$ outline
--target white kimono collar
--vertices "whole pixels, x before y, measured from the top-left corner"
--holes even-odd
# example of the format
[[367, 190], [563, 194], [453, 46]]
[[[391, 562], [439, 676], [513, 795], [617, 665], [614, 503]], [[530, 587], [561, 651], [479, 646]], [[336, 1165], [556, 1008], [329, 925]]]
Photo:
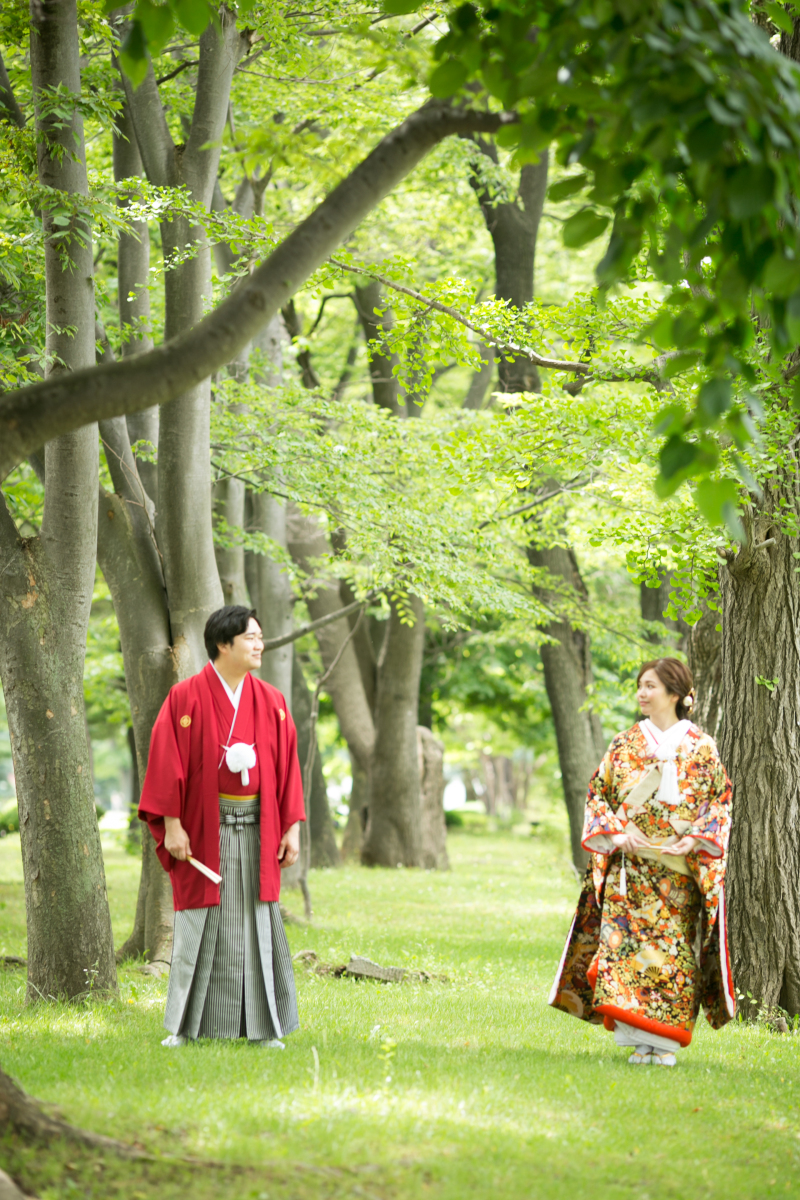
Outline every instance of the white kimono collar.
[[650, 754], [658, 760], [661, 774], [661, 779], [656, 798], [662, 802], [673, 806], [679, 804], [680, 798], [676, 761], [678, 749], [692, 726], [692, 722], [686, 719], [678, 722], [666, 731], [660, 730], [648, 717], [639, 722], [639, 726], [645, 738]]

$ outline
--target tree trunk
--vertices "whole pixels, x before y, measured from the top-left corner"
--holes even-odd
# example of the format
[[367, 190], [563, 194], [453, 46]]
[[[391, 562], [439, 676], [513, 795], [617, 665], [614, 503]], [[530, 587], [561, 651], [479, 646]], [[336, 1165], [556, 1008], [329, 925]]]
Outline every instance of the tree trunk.
[[495, 349], [480, 341], [478, 347], [480, 351], [482, 362], [480, 369], [474, 373], [463, 402], [463, 408], [473, 410], [479, 410], [483, 407], [487, 392], [490, 386], [495, 366]]
[[[152, 349], [149, 279], [150, 253], [150, 239], [147, 221], [134, 222], [131, 232], [120, 232], [118, 243], [118, 298], [120, 329], [123, 336], [121, 354], [126, 358]], [[142, 177], [144, 173], [129, 105], [126, 98], [117, 119], [118, 132], [112, 133], [114, 176], [116, 181]], [[156, 451], [158, 446], [159, 410], [154, 406], [127, 417], [127, 427], [131, 445], [141, 441], [149, 442]], [[136, 460], [137, 470], [145, 490], [157, 508], [157, 464], [137, 455]]]
[[[373, 400], [376, 405], [386, 409], [395, 416], [407, 416], [407, 407], [400, 403], [398, 392], [398, 381], [393, 369], [398, 363], [397, 355], [381, 348], [380, 342], [386, 331], [392, 328], [392, 320], [385, 310], [389, 307], [386, 300], [381, 300], [381, 285], [375, 280], [362, 287], [355, 287], [354, 298], [366, 341]], [[376, 309], [383, 310], [382, 315], [376, 314]]]
[[[215, 555], [224, 604], [249, 606], [250, 600], [245, 575], [244, 550], [241, 544], [221, 546], [218, 542], [215, 546]], [[216, 516], [224, 521], [227, 535], [229, 531], [244, 528], [245, 521], [246, 484], [237, 478], [228, 477], [220, 480], [214, 485], [214, 504]]]
[[[337, 867], [340, 862], [340, 854], [336, 845], [318, 744], [315, 753], [311, 784], [311, 795], [305, 798], [308, 806], [307, 819], [310, 830], [310, 867]], [[305, 767], [308, 755], [311, 711], [311, 697], [304, 675], [299, 655], [294, 648], [294, 660], [292, 670], [292, 708], [298, 736], [298, 755], [301, 768]], [[314, 735], [316, 741], [316, 729]]]
[[[604, 752], [605, 746], [598, 718], [587, 706], [589, 700], [592, 675], [589, 635], [585, 631], [574, 627], [566, 620], [557, 618], [544, 627], [544, 632], [554, 640], [540, 647], [547, 692], [553, 714], [564, 795], [569, 821], [572, 856], [576, 869], [583, 871], [588, 858], [581, 845], [588, 783]], [[583, 602], [587, 597], [573, 551], [560, 547], [541, 549], [529, 545], [528, 558], [533, 566], [543, 568], [557, 580], [562, 579]], [[545, 603], [557, 604], [557, 598], [540, 586], [535, 591]]]
[[[784, 499], [794, 512], [800, 483], [796, 462], [783, 487], [766, 486], [761, 511], [746, 518], [749, 546], [741, 548], [721, 571], [722, 619], [722, 684], [726, 700], [720, 754], [734, 783], [733, 822], [727, 878], [727, 892], [734, 980], [738, 992], [753, 998], [742, 1001], [745, 1014], [753, 1016], [758, 1005], [780, 1005], [793, 1015], [800, 1012], [800, 869], [800, 737], [797, 730], [800, 707], [800, 588], [796, 568], [800, 539], [786, 536], [773, 516]], [[758, 550], [759, 543], [773, 536], [776, 544]]]
[[[532, 301], [534, 292], [534, 271], [536, 244], [547, 186], [548, 154], [545, 149], [539, 162], [525, 165], [520, 172], [519, 201], [498, 202], [485, 185], [477, 171], [471, 176], [470, 182], [477, 195], [488, 231], [493, 241], [495, 255], [496, 297], [521, 310]], [[503, 355], [499, 360], [499, 390], [505, 393], [537, 392], [542, 390], [538, 370], [527, 358], [512, 358]], [[477, 137], [475, 143], [486, 157], [497, 164], [498, 159], [495, 145]]]
[[[163, 580], [148, 509], [135, 499], [138, 486], [136, 467], [126, 441], [125, 421], [119, 417], [115, 422], [103, 423], [104, 440], [118, 449], [108, 457], [116, 465], [111, 475], [121, 494], [102, 493], [98, 538], [98, 559], [111, 592], [119, 627], [140, 779], [145, 777], [152, 727], [169, 690], [176, 678]], [[155, 844], [149, 833], [142, 838], [142, 873], [133, 932], [117, 952], [118, 960], [141, 955], [160, 962], [171, 961], [173, 911], [171, 881], [155, 856]]]
[[[588, 859], [580, 844], [584, 817], [587, 785], [604, 751], [602, 732], [596, 715], [579, 710], [587, 703], [591, 678], [591, 658], [588, 634], [563, 619], [555, 619], [544, 630], [554, 640], [541, 648], [546, 687], [555, 725], [562, 781], [569, 822], [572, 856], [576, 869], [582, 872]], [[547, 185], [548, 157], [545, 151], [538, 163], [524, 166], [520, 174], [519, 201], [497, 203], [476, 172], [471, 179], [495, 248], [496, 295], [520, 310], [533, 299], [536, 244]], [[541, 550], [532, 545], [527, 549], [531, 565], [546, 568], [553, 577], [561, 577], [585, 601], [586, 593], [573, 552], [559, 547]], [[499, 389], [507, 393], [542, 390], [538, 371], [527, 359], [499, 360]], [[484, 155], [497, 162], [495, 146], [483, 139], [473, 139]]]
[[[199, 670], [207, 658], [202, 636], [205, 619], [223, 601], [212, 537], [209, 440], [210, 388], [206, 381], [165, 408], [160, 418], [158, 468], [159, 519], [133, 462], [126, 432], [118, 421], [104, 422], [102, 430], [117, 496], [103, 496], [103, 518], [99, 531], [98, 553], [114, 600], [119, 625], [141, 778], [145, 775], [152, 726], [172, 683]], [[210, 206], [219, 158], [218, 142], [224, 129], [231, 75], [242, 44], [227, 9], [221, 13], [222, 37], [211, 26], [201, 39], [197, 97], [187, 144], [179, 148], [172, 143], [151, 66], [145, 83], [135, 93], [126, 82], [126, 97], [144, 167], [151, 181], [162, 186], [185, 184], [199, 203]], [[156, 858], [153, 838], [142, 838], [142, 872], [133, 931], [119, 951], [120, 958], [144, 954], [155, 962], [171, 961], [173, 917], [171, 882]], [[197, 257], [166, 273], [165, 290], [167, 337], [191, 326], [202, 314], [203, 298], [210, 293], [210, 254], [204, 237], [182, 219], [162, 225], [162, 244], [166, 256], [191, 240], [199, 242]], [[141, 288], [144, 259], [126, 241], [120, 241], [120, 283], [135, 291]]]
[[[345, 647], [337, 665], [326, 683], [326, 690], [331, 697], [343, 737], [362, 771], [369, 776], [375, 739], [375, 727], [362, 682], [359, 662], [352, 638]], [[289, 547], [293, 560], [310, 574], [313, 561], [331, 553], [315, 519], [302, 516], [293, 508], [290, 512]], [[317, 620], [343, 607], [338, 584], [310, 576], [315, 586], [315, 596], [308, 598], [307, 605], [312, 620]], [[325, 670], [332, 664], [350, 631], [347, 619], [342, 618], [318, 630], [316, 636]]]
[[[197, 672], [207, 659], [202, 633], [208, 617], [223, 602], [214, 549], [211, 517], [210, 414], [210, 383], [207, 378], [162, 408], [159, 428], [157, 537], [163, 558], [174, 658], [181, 679]], [[195, 103], [186, 146], [174, 145], [166, 120], [152, 67], [136, 92], [125, 79], [125, 89], [147, 178], [159, 186], [186, 186], [195, 202], [208, 209], [212, 203], [233, 71], [246, 43], [237, 31], [234, 13], [221, 6], [218, 30], [212, 23], [201, 37]], [[165, 340], [169, 340], [199, 324], [211, 295], [211, 255], [204, 229], [181, 215], [160, 224], [164, 257], [180, 259], [187, 243], [194, 247], [194, 255], [165, 272]]]
[[717, 740], [720, 734], [723, 712], [722, 632], [718, 628], [721, 617], [719, 612], [706, 608], [697, 624], [689, 630], [687, 641], [687, 654], [689, 666], [693, 676], [696, 698], [692, 718], [702, 729]]
[[424, 608], [420, 599], [412, 595], [406, 599], [403, 607], [411, 610], [414, 625], [403, 624], [403, 611], [396, 600], [392, 600], [389, 625], [379, 664], [376, 704], [375, 735], [368, 821], [361, 853], [364, 865], [419, 866], [422, 860], [420, 821], [420, 786], [417, 748], [418, 703], [422, 653], [424, 642]]
[[419, 726], [417, 730], [418, 756], [420, 776], [420, 799], [421, 865], [427, 869], [448, 870], [449, 866], [446, 844], [446, 827], [443, 803], [444, 791], [444, 777], [443, 768], [444, 748], [427, 727]]
[[344, 861], [360, 861], [361, 850], [369, 809], [369, 779], [367, 773], [362, 770], [351, 752], [351, 775], [352, 779], [348, 818], [342, 842], [341, 857]]
[[[285, 568], [265, 554], [258, 554], [253, 565], [257, 583], [257, 604], [264, 637], [271, 640], [291, 633], [293, 626], [293, 595], [291, 582]], [[287, 545], [287, 507], [266, 491], [252, 494], [252, 525], [285, 549]], [[293, 693], [292, 683], [294, 658], [293, 644], [289, 644], [264, 654], [260, 674], [262, 678], [277, 688], [291, 701]]]
[[[4, 504], [0, 510], [0, 530], [6, 561], [2, 577], [0, 664], [16, 775], [28, 929], [28, 1000], [75, 997], [93, 990], [117, 989], [110, 920], [87, 740], [82, 686], [86, 638], [95, 571], [98, 453], [97, 426], [90, 426], [45, 446], [45, 506], [40, 537], [21, 540]], [[39, 180], [46, 186], [75, 195], [88, 195], [82, 120], [77, 111], [68, 122], [40, 111], [39, 95], [62, 84], [77, 97], [81, 88], [76, 0], [45, 0], [35, 9], [31, 30], [31, 58], [36, 117]], [[95, 359], [93, 274], [91, 230], [78, 225], [66, 248], [70, 261], [63, 260], [50, 236], [55, 230], [51, 214], [45, 210], [46, 374], [90, 366]]]

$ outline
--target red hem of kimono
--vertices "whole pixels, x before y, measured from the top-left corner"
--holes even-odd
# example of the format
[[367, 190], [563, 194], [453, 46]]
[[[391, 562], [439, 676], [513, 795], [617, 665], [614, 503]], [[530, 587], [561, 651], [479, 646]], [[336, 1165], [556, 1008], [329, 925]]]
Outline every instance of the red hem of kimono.
[[611, 1004], [602, 1004], [594, 1008], [594, 1012], [603, 1015], [605, 1029], [613, 1033], [616, 1019], [634, 1028], [676, 1041], [683, 1047], [687, 1047], [692, 1041], [692, 1032], [680, 1027], [671, 1027], [662, 1023], [618, 1007]]

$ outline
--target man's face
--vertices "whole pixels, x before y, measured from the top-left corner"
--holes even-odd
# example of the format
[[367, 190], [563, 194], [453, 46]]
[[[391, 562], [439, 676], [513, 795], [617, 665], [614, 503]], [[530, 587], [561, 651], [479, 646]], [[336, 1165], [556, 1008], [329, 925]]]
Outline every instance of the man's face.
[[257, 621], [251, 617], [246, 631], [236, 636], [230, 645], [223, 644], [219, 646], [220, 658], [230, 670], [236, 673], [257, 670], [261, 664], [263, 645], [263, 641], [261, 629]]

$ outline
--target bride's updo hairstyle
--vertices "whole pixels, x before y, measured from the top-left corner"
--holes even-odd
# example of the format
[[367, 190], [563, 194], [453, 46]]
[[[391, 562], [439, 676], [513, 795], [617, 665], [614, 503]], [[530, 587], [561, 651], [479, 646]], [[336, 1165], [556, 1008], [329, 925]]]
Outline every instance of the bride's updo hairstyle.
[[693, 678], [691, 672], [685, 664], [674, 658], [668, 657], [646, 662], [640, 667], [637, 677], [637, 688], [644, 673], [652, 669], [665, 687], [668, 693], [679, 697], [676, 707], [676, 714], [679, 721], [689, 718], [694, 705]]

